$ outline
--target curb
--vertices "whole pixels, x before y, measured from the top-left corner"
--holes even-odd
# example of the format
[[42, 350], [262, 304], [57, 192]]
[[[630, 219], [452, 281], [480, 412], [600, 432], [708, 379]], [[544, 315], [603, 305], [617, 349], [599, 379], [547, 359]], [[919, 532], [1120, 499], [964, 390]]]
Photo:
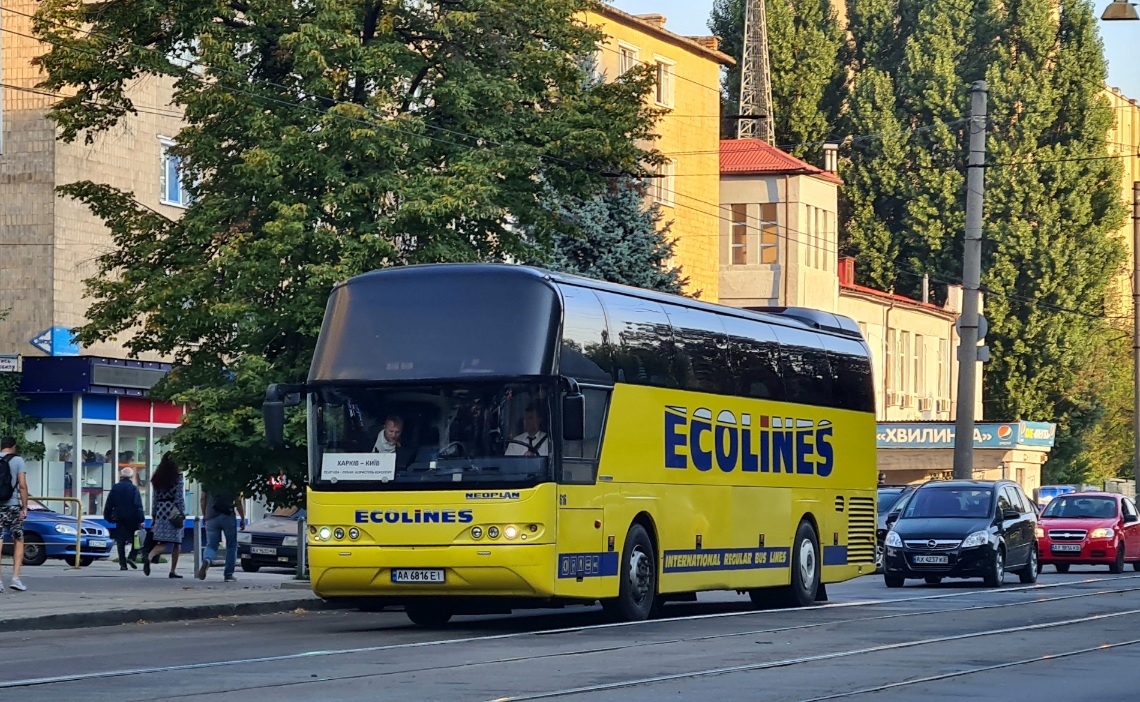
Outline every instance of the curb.
[[300, 608], [312, 611], [340, 608], [315, 597], [293, 598], [267, 602], [223, 603], [202, 605], [125, 609], [79, 614], [58, 614], [12, 619], [0, 619], [0, 631], [54, 630], [104, 627], [140, 623], [162, 623], [208, 619], [226, 616], [246, 616], [284, 613]]

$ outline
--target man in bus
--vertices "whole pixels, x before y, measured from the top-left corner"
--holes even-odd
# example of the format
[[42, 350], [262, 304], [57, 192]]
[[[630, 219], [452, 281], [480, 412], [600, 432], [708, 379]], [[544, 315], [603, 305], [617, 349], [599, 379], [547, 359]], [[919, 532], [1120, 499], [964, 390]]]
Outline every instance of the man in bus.
[[524, 432], [514, 437], [512, 441], [505, 450], [505, 456], [525, 456], [529, 457], [540, 456], [549, 456], [550, 448], [547, 434], [541, 430], [541, 419], [539, 407], [532, 405], [526, 409], [524, 420]]
[[393, 414], [388, 416], [385, 420], [384, 427], [378, 436], [372, 452], [381, 453], [396, 453], [400, 445], [400, 440], [403, 430], [404, 423], [401, 417]]

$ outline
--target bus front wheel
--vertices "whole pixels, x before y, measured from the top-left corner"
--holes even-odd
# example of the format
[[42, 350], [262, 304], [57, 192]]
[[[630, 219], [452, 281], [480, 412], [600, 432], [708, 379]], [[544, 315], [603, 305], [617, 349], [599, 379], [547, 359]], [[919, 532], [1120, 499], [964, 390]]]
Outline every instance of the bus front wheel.
[[649, 618], [653, 613], [656, 605], [657, 573], [654, 548], [648, 534], [640, 524], [633, 524], [630, 529], [625, 540], [619, 574], [620, 584], [618, 598], [602, 602], [604, 609], [613, 617], [621, 621], [641, 621]]
[[405, 607], [405, 613], [414, 624], [427, 627], [436, 627], [446, 625], [453, 616], [452, 612], [440, 603], [421, 602], [419, 603], [408, 603]]

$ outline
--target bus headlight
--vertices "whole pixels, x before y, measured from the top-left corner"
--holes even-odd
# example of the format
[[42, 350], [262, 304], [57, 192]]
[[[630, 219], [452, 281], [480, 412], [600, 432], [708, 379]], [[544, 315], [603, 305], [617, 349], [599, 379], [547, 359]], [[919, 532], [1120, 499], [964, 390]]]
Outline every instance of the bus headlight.
[[488, 528], [488, 537], [492, 539], [496, 539], [499, 537], [500, 531], [497, 526], [492, 526]]
[[342, 540], [345, 536], [345, 529], [339, 527], [334, 530], [334, 535], [337, 540]]
[[483, 534], [483, 530], [480, 526], [475, 526], [471, 528], [471, 534], [472, 538], [477, 539], [482, 538]]
[[360, 536], [360, 532], [358, 528], [353, 527], [349, 529], [348, 534], [351, 540], [357, 540]]
[[321, 527], [318, 532], [318, 536], [320, 540], [329, 540], [332, 535], [332, 530], [328, 527]]
[[514, 525], [510, 525], [505, 528], [503, 533], [506, 539], [513, 540], [517, 538], [518, 534], [518, 530]]

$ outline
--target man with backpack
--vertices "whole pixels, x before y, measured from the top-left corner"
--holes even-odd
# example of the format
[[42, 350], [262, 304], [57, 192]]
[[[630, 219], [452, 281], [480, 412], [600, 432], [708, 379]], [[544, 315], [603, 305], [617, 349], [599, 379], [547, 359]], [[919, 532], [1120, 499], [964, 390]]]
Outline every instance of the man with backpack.
[[[9, 584], [13, 590], [23, 591], [27, 589], [20, 578], [24, 549], [24, 538], [23, 523], [27, 516], [28, 502], [28, 494], [25, 464], [22, 458], [16, 455], [16, 438], [8, 436], [0, 439], [0, 548], [2, 548], [4, 531], [10, 533], [14, 542], [13, 557], [13, 576]], [[0, 576], [0, 593], [5, 589]]]
[[226, 545], [226, 556], [223, 576], [225, 582], [237, 582], [234, 574], [237, 558], [237, 516], [244, 520], [245, 516], [239, 496], [220, 490], [202, 490], [201, 506], [205, 521], [207, 541], [202, 563], [196, 575], [199, 580], [204, 580], [219, 547], [221, 539], [224, 533]]

